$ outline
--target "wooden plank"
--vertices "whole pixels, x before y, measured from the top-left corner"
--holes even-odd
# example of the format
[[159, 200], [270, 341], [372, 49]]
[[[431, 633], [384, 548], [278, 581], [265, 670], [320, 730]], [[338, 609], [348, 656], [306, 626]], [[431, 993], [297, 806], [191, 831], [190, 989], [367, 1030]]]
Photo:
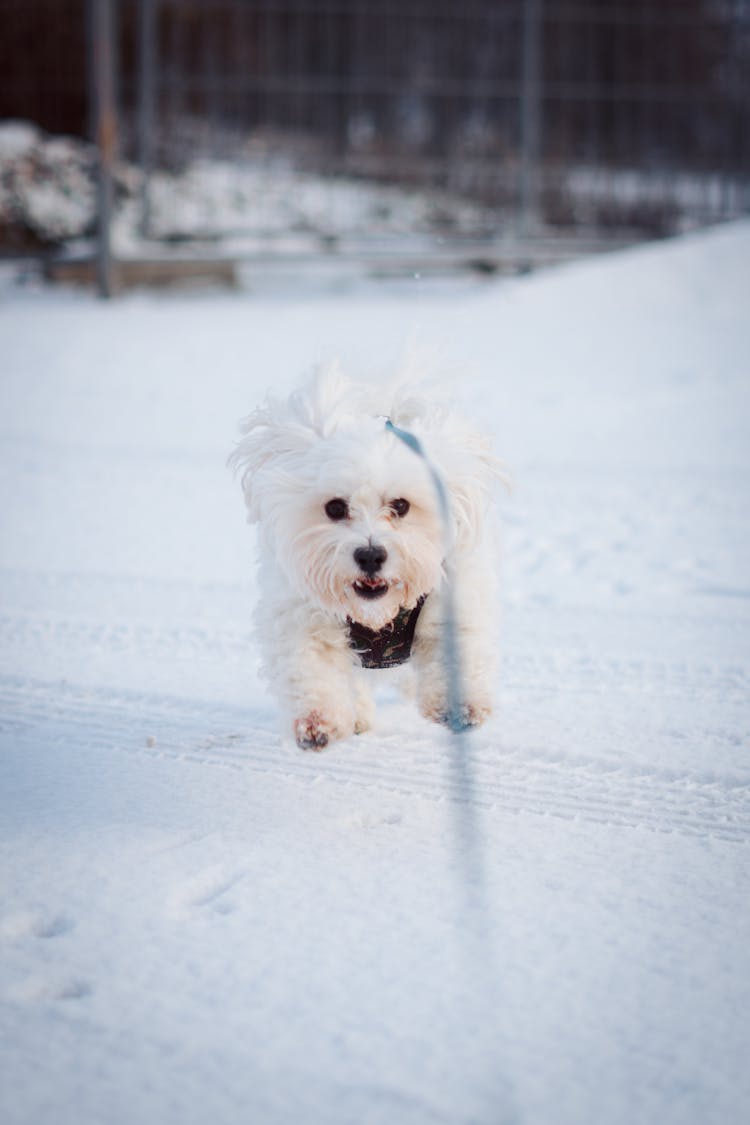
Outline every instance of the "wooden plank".
[[[237, 287], [236, 263], [228, 259], [175, 259], [147, 259], [117, 260], [112, 263], [112, 275], [114, 292], [136, 287], [165, 287], [200, 282], [231, 288]], [[48, 280], [55, 282], [86, 285], [94, 285], [97, 277], [95, 260], [91, 258], [73, 259], [49, 259], [45, 264], [44, 273]]]

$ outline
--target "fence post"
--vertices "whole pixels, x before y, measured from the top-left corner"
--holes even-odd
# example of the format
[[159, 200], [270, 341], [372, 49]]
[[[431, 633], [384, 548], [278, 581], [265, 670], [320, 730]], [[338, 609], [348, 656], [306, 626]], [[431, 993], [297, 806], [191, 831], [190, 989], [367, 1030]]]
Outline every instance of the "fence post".
[[151, 221], [150, 194], [150, 182], [153, 165], [154, 118], [157, 0], [139, 0], [138, 17], [138, 66], [137, 160], [141, 173], [140, 232], [143, 237], [149, 237]]
[[542, 58], [543, 0], [523, 0], [522, 35], [522, 63], [520, 119], [520, 147], [521, 151], [518, 208], [518, 228], [520, 237], [525, 240], [538, 228], [541, 220], [540, 197], [540, 162], [542, 119]]
[[113, 166], [117, 135], [117, 123], [115, 103], [115, 79], [114, 6], [117, 0], [90, 0], [93, 55], [92, 75], [98, 157], [97, 209], [98, 215], [97, 248], [97, 283], [99, 295], [108, 299], [113, 293], [113, 264], [111, 246], [111, 226], [113, 203]]

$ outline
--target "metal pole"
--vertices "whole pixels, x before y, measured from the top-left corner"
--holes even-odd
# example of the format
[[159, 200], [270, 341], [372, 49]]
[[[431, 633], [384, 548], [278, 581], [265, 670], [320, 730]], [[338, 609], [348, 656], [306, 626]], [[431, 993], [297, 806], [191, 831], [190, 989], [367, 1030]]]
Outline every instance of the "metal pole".
[[137, 130], [137, 159], [141, 172], [141, 199], [140, 232], [143, 237], [148, 237], [150, 232], [150, 182], [153, 164], [156, 36], [157, 0], [139, 0], [138, 21], [138, 107]]
[[113, 166], [117, 135], [114, 83], [114, 0], [90, 0], [93, 44], [93, 66], [96, 136], [98, 151], [98, 187], [97, 196], [98, 218], [97, 251], [97, 283], [99, 295], [108, 299], [114, 291], [111, 243], [111, 224], [113, 205]]
[[94, 5], [92, 0], [87, 0], [85, 7], [85, 48], [87, 104], [86, 109], [86, 139], [93, 144], [96, 145], [96, 94], [94, 36]]
[[521, 157], [518, 208], [519, 237], [526, 239], [538, 228], [540, 221], [540, 161], [542, 118], [542, 65], [543, 0], [523, 0], [521, 101], [520, 110], [520, 139]]

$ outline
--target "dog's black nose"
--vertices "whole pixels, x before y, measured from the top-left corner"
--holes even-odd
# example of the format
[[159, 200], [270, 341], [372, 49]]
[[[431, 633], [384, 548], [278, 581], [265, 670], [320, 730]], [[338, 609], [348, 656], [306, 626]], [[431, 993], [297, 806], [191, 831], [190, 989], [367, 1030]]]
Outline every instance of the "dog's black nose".
[[387, 558], [387, 553], [384, 547], [370, 544], [366, 547], [360, 547], [356, 549], [353, 554], [354, 560], [363, 572], [370, 578], [379, 571]]

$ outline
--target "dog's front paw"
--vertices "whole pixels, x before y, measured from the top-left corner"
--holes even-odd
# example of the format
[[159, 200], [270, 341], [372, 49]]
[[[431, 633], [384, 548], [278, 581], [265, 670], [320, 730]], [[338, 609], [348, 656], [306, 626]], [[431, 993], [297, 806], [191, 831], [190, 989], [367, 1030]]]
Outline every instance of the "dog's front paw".
[[304, 717], [296, 720], [294, 724], [294, 731], [296, 742], [300, 749], [318, 751], [328, 745], [329, 741], [337, 737], [336, 732], [320, 713], [314, 710]]
[[460, 705], [456, 713], [452, 713], [446, 701], [443, 699], [431, 701], [423, 701], [421, 709], [424, 716], [434, 722], [446, 726], [455, 731], [462, 731], [471, 729], [481, 726], [491, 714], [491, 705], [486, 701], [467, 701]]

